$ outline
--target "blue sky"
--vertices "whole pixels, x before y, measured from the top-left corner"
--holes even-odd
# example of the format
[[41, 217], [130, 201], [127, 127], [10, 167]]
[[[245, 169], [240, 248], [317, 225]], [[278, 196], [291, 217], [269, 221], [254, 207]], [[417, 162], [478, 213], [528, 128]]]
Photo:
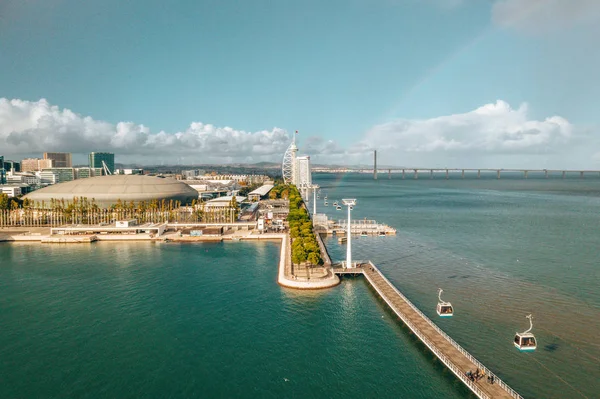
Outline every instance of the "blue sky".
[[[292, 131], [300, 130], [301, 148], [319, 162], [365, 162], [371, 148], [379, 148], [383, 163], [409, 165], [424, 162], [433, 166], [488, 166], [591, 167], [600, 163], [600, 153], [589, 151], [598, 122], [600, 53], [596, 48], [599, 36], [600, 8], [596, 0], [572, 0], [567, 9], [561, 0], [482, 0], [176, 1], [172, 2], [148, 0], [85, 2], [65, 0], [11, 0], [0, 2], [0, 88], [0, 153], [17, 158], [49, 147], [79, 153], [104, 150], [116, 151], [118, 162], [155, 160], [158, 155], [162, 161], [219, 162], [278, 160]], [[488, 106], [493, 108], [492, 116], [475, 110]], [[546, 122], [556, 116], [565, 123]]]

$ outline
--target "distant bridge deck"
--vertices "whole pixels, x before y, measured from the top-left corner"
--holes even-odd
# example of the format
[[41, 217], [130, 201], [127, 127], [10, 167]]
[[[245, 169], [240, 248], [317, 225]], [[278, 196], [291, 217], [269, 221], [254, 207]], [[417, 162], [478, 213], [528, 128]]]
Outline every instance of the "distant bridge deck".
[[[334, 273], [340, 275], [364, 275], [367, 280], [391, 309], [420, 340], [479, 398], [523, 398], [445, 333], [404, 296], [383, 274], [371, 261], [357, 263], [358, 267], [348, 269], [337, 266], [332, 269]], [[485, 372], [485, 376], [477, 381], [472, 381], [465, 375], [469, 371], [475, 372], [478, 367], [480, 371]], [[494, 384], [489, 383], [487, 377], [494, 375]]]
[[442, 168], [408, 167], [385, 167], [387, 168], [378, 167], [377, 169], [369, 168], [354, 168], [315, 170], [320, 172], [341, 173], [373, 173], [373, 177], [377, 179], [378, 174], [387, 174], [389, 179], [394, 174], [401, 174], [401, 178], [404, 179], [411, 174], [413, 179], [418, 179], [419, 176], [428, 175], [430, 179], [434, 179], [434, 175], [444, 174], [446, 179], [459, 174], [461, 178], [465, 178], [465, 173], [477, 173], [477, 178], [481, 178], [482, 172], [490, 172], [496, 174], [497, 179], [500, 179], [502, 174], [509, 173], [518, 173], [522, 174], [523, 178], [527, 179], [530, 173], [544, 174], [545, 179], [551, 176], [560, 175], [563, 179], [574, 174], [584, 179], [587, 176], [600, 177], [600, 170], [580, 169], [575, 170], [571, 169], [541, 169], [537, 168], [525, 169], [503, 168]]

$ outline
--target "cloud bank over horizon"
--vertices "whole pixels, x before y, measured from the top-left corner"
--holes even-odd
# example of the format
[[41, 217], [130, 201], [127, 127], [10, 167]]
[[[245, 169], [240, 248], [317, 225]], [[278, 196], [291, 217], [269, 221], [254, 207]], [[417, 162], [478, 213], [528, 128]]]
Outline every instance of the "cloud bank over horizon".
[[269, 160], [283, 153], [289, 144], [290, 137], [285, 130], [277, 128], [255, 132], [248, 132], [227, 127], [217, 127], [199, 122], [192, 122], [186, 130], [170, 134], [163, 131], [154, 134], [146, 125], [129, 122], [120, 122], [116, 125], [77, 114], [68, 109], [61, 109], [44, 99], [32, 102], [15, 99], [0, 98], [0, 148], [5, 154], [26, 155], [53, 151], [71, 152], [75, 154], [84, 154], [93, 151], [103, 151], [114, 152], [120, 157], [119, 162], [126, 162], [124, 158], [128, 157], [133, 161], [153, 161], [158, 164], [161, 160], [184, 160], [190, 163], [202, 163]]
[[566, 119], [559, 116], [548, 117], [543, 120], [533, 120], [529, 118], [527, 103], [514, 110], [507, 102], [499, 100], [495, 103], [487, 104], [469, 112], [421, 120], [399, 119], [375, 126], [368, 131], [363, 141], [363, 145], [378, 149], [379, 154], [397, 154], [397, 158], [404, 165], [440, 167], [508, 167], [562, 168], [590, 166], [597, 164], [593, 153], [588, 152], [585, 146], [592, 143], [593, 137], [587, 137]]
[[[527, 103], [514, 109], [501, 99], [468, 112], [420, 120], [398, 119], [374, 126], [359, 139], [344, 146], [320, 136], [306, 136], [301, 139], [299, 152], [311, 155], [314, 163], [331, 164], [343, 164], [370, 163], [373, 149], [378, 149], [380, 164], [422, 167], [502, 167], [569, 168], [593, 167], [600, 165], [600, 154], [592, 152], [599, 140], [577, 128], [562, 116], [551, 116], [539, 121], [529, 118]], [[282, 128], [252, 132], [194, 122], [184, 131], [169, 133], [162, 131], [155, 133], [145, 126], [131, 122], [110, 123], [96, 120], [50, 104], [44, 99], [33, 101], [0, 98], [0, 154], [9, 157], [39, 156], [44, 152], [57, 151], [86, 154], [92, 151], [109, 151], [115, 153], [117, 162], [156, 164], [163, 162], [193, 164], [272, 161], [279, 162], [292, 136]]]

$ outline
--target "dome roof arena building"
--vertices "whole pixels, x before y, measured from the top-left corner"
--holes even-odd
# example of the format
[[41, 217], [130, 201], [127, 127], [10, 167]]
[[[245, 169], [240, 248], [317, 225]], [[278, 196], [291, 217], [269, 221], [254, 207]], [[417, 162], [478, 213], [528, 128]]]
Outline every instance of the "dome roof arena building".
[[198, 192], [186, 184], [173, 179], [139, 175], [108, 175], [74, 180], [49, 186], [30, 193], [23, 197], [35, 202], [45, 202], [47, 207], [52, 199], [72, 202], [74, 198], [85, 197], [89, 200], [95, 199], [96, 204], [101, 207], [108, 207], [116, 203], [119, 199], [125, 203], [157, 200], [167, 200], [181, 201], [182, 204], [186, 204], [198, 198]]

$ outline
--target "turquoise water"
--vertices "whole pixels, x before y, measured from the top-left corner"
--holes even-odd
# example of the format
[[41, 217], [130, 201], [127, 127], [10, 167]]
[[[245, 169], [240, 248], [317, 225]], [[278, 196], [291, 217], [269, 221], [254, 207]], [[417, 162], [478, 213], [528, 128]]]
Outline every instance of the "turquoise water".
[[276, 283], [278, 243], [235, 243], [210, 244], [96, 243], [92, 245], [50, 246], [36, 245], [0, 245], [0, 398], [124, 398], [131, 397], [292, 398], [369, 397], [456, 398], [468, 396], [466, 389], [397, 323], [360, 280], [351, 281], [332, 290], [319, 292], [297, 292], [281, 288]]
[[[330, 205], [334, 199], [354, 197], [359, 200], [352, 217], [382, 220], [398, 229], [397, 237], [359, 237], [353, 241], [354, 258], [372, 259], [400, 289], [431, 318], [462, 345], [526, 397], [553, 398], [600, 397], [600, 290], [599, 254], [600, 242], [600, 179], [494, 179], [435, 179], [403, 180], [380, 175], [376, 182], [368, 175], [319, 175], [316, 180], [328, 195]], [[515, 332], [527, 329], [529, 324], [524, 315], [534, 313], [534, 332], [539, 341], [536, 353], [520, 353], [512, 345]], [[453, 303], [456, 315], [450, 319], [440, 319], [435, 312], [438, 286], [444, 288], [444, 299]], [[345, 258], [345, 248], [332, 239], [326, 242], [334, 258]], [[319, 212], [324, 211], [332, 217], [343, 218], [346, 214], [318, 201]]]
[[[469, 397], [469, 392], [389, 312], [361, 278], [348, 279], [332, 290], [299, 293], [276, 285], [279, 244], [235, 242], [214, 244], [95, 243], [91, 245], [0, 244], [0, 398], [227, 397], [362, 398], [366, 397], [449, 398]], [[549, 398], [600, 397], [600, 344], [597, 340], [600, 323], [600, 276], [598, 271], [600, 179], [479, 179], [427, 180], [373, 179], [368, 175], [316, 175], [315, 179], [332, 200], [350, 196], [359, 199], [353, 217], [382, 220], [399, 229], [396, 237], [361, 237], [353, 240], [354, 258], [372, 259], [405, 294], [449, 334], [526, 397]], [[535, 353], [520, 353], [511, 344], [515, 331], [527, 329], [527, 313], [534, 313], [534, 329], [539, 347]], [[437, 287], [445, 288], [444, 298], [455, 305], [455, 317], [446, 320], [436, 317]], [[346, 250], [334, 240], [326, 242], [334, 258], [341, 259]], [[320, 203], [319, 208], [334, 216], [346, 215]]]

